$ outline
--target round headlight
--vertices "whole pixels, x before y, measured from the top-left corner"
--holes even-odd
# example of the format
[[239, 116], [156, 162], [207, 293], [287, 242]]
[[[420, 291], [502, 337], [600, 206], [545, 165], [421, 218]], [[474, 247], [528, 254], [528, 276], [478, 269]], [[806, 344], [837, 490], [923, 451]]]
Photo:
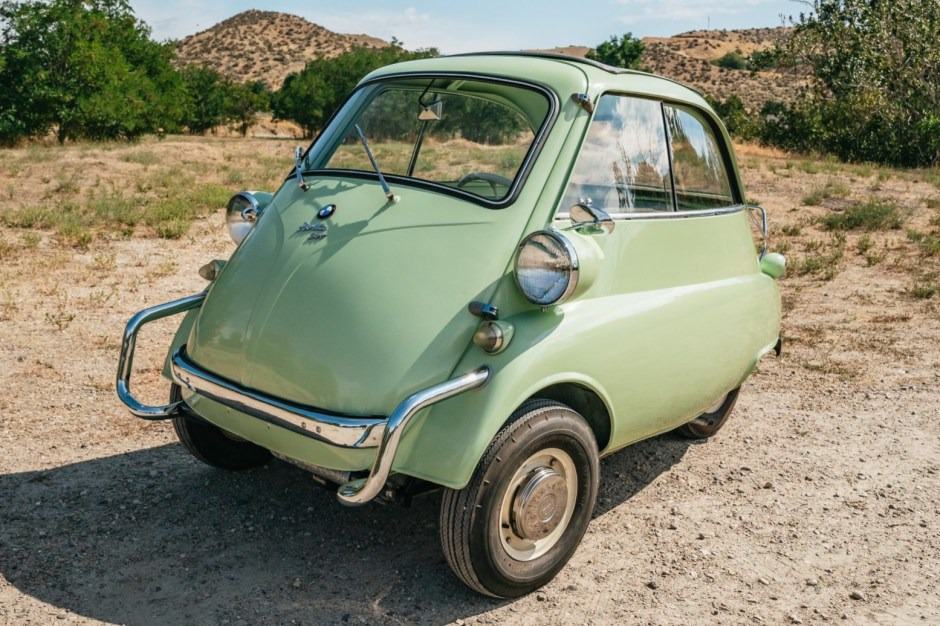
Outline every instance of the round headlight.
[[260, 214], [259, 202], [250, 192], [240, 192], [230, 199], [227, 206], [226, 217], [227, 228], [233, 241], [238, 244], [246, 237], [253, 227]]
[[518, 286], [526, 298], [537, 305], [545, 306], [562, 302], [572, 294], [577, 286], [579, 271], [578, 255], [570, 241], [557, 231], [546, 230], [533, 233], [523, 240], [516, 258], [515, 275]]

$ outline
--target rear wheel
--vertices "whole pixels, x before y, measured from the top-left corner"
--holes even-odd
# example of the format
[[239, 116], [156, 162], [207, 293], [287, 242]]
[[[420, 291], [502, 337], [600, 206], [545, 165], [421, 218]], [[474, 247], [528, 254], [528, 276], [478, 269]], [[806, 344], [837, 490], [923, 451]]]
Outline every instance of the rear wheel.
[[679, 427], [676, 432], [685, 437], [693, 439], [707, 439], [714, 435], [724, 426], [731, 414], [736, 403], [740, 389], [740, 387], [729, 392], [717, 401], [713, 406], [691, 421]]
[[[181, 443], [194, 457], [211, 466], [228, 470], [245, 470], [261, 466], [267, 463], [271, 457], [269, 451], [249, 442], [239, 439], [208, 422], [192, 415], [183, 404], [183, 413], [172, 419], [174, 428]], [[181, 400], [181, 391], [178, 385], [172, 384], [169, 401], [174, 402]]]
[[441, 507], [440, 529], [443, 551], [452, 570], [469, 587], [483, 594], [499, 597], [517, 597], [533, 591], [550, 581], [572, 556], [588, 526], [597, 495], [599, 474], [597, 443], [589, 426], [577, 412], [557, 402], [534, 400], [524, 404], [496, 436], [485, 453], [468, 485], [462, 490], [444, 490]]

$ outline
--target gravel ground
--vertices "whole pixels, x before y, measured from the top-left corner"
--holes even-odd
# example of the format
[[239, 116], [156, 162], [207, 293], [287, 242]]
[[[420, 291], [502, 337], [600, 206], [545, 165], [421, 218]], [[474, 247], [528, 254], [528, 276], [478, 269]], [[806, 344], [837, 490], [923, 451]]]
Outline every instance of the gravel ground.
[[[115, 239], [75, 252], [41, 232], [39, 244], [19, 247], [19, 230], [0, 233], [18, 252], [0, 266], [0, 479], [0, 623], [237, 624], [405, 623], [640, 623], [644, 624], [813, 623], [938, 624], [940, 619], [940, 323], [937, 299], [917, 300], [907, 295], [913, 265], [923, 263], [899, 231], [873, 234], [888, 258], [870, 267], [859, 255], [847, 254], [832, 280], [794, 276], [784, 280], [784, 357], [767, 360], [743, 390], [733, 418], [717, 438], [702, 445], [663, 435], [605, 459], [598, 508], [580, 549], [559, 576], [540, 592], [509, 603], [485, 599], [465, 589], [450, 573], [437, 544], [437, 495], [417, 499], [410, 508], [375, 505], [353, 511], [342, 507], [300, 470], [276, 461], [257, 471], [233, 475], [204, 467], [181, 450], [168, 424], [136, 421], [117, 403], [112, 387], [120, 330], [131, 312], [202, 288], [196, 267], [230, 251], [217, 216], [197, 222], [184, 240]], [[786, 160], [761, 154], [744, 158], [749, 189], [769, 207], [774, 224], [803, 224], [802, 234], [786, 240], [796, 258], [824, 235], [805, 220], [832, 207], [800, 207], [800, 197], [827, 175], [776, 171]], [[141, 338], [139, 389], [150, 400], [163, 399], [167, 389], [157, 370], [172, 327], [166, 323]], [[907, 179], [858, 180], [904, 200], [914, 227], [930, 219], [921, 199], [937, 190]]]

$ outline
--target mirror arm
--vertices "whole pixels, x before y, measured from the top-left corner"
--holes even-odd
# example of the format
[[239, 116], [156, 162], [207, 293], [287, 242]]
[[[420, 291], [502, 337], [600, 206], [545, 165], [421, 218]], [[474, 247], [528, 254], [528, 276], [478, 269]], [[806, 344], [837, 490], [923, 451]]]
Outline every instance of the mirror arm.
[[304, 179], [303, 174], [303, 156], [304, 150], [302, 146], [297, 146], [295, 149], [295, 160], [294, 175], [301, 190], [305, 192], [309, 189], [309, 186]]
[[746, 208], [749, 212], [752, 211], [758, 212], [761, 220], [760, 226], [761, 246], [759, 254], [759, 258], [762, 259], [767, 253], [769, 242], [769, 225], [766, 210], [761, 206], [747, 204]]

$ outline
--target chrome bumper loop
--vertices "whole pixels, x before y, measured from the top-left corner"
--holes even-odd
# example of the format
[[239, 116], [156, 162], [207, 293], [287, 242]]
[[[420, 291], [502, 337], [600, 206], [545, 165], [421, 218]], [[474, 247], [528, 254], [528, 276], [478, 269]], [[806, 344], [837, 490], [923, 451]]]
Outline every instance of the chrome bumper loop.
[[171, 358], [171, 373], [174, 381], [195, 394], [254, 417], [332, 445], [350, 448], [378, 448], [368, 477], [350, 481], [338, 487], [337, 498], [344, 504], [354, 506], [364, 504], [375, 498], [383, 489], [389, 477], [402, 435], [416, 415], [426, 407], [485, 384], [489, 376], [489, 369], [485, 367], [414, 393], [399, 404], [388, 418], [337, 416], [276, 398], [223, 379], [201, 368], [190, 360], [183, 345]]
[[468, 373], [413, 394], [398, 405], [386, 422], [380, 445], [368, 477], [351, 481], [340, 486], [337, 492], [337, 496], [341, 503], [352, 506], [362, 505], [370, 501], [380, 493], [389, 477], [402, 435], [416, 415], [424, 408], [464, 392], [483, 386], [489, 378], [490, 370], [485, 366]]
[[[331, 445], [350, 448], [378, 448], [368, 477], [345, 482], [336, 493], [341, 503], [352, 506], [365, 504], [381, 493], [391, 473], [402, 435], [422, 409], [485, 384], [490, 376], [489, 368], [483, 367], [414, 393], [399, 403], [389, 417], [355, 417], [339, 416], [270, 396], [241, 386], [202, 369], [187, 357], [184, 344], [170, 358], [170, 370], [173, 381], [193, 393], [243, 413]], [[168, 419], [178, 415], [182, 401], [160, 406], [145, 405], [137, 400], [130, 391], [130, 381], [137, 335], [142, 327], [150, 322], [200, 307], [207, 294], [204, 292], [145, 309], [132, 317], [125, 328], [116, 381], [117, 395], [135, 416], [150, 420]]]
[[149, 420], [158, 420], [171, 418], [177, 415], [180, 402], [175, 402], [160, 406], [146, 405], [136, 399], [129, 388], [137, 336], [140, 330], [144, 325], [153, 321], [178, 314], [199, 307], [207, 295], [204, 291], [181, 299], [154, 306], [140, 311], [129, 320], [124, 332], [116, 379], [116, 389], [118, 397], [136, 417]]

